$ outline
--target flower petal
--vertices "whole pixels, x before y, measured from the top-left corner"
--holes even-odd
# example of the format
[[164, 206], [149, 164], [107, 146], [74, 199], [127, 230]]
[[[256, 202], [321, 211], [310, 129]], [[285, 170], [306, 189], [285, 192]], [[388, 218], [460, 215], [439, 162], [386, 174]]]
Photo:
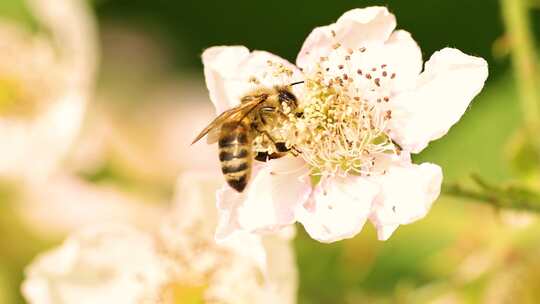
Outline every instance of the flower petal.
[[430, 141], [440, 138], [447, 133], [451, 126], [455, 124], [464, 113], [472, 100], [481, 90], [488, 75], [488, 68], [487, 63], [484, 59], [467, 55], [456, 49], [447, 48], [435, 53], [426, 64], [425, 70], [420, 76], [416, 90], [395, 97], [392, 102], [394, 107], [389, 125], [391, 137], [406, 150], [417, 153], [424, 149]]
[[[383, 7], [370, 7], [362, 9], [354, 9], [347, 12], [340, 17], [335, 24], [315, 28], [306, 39], [297, 58], [297, 64], [299, 67], [306, 68], [318, 61], [320, 57], [325, 56], [330, 52], [335, 44], [338, 43], [347, 48], [355, 49], [373, 43], [384, 43], [393, 31], [396, 25], [395, 16], [388, 12], [387, 8]], [[332, 34], [335, 33], [335, 38]]]
[[[210, 94], [210, 98], [216, 107], [218, 114], [238, 104], [242, 96], [260, 86], [266, 86], [271, 87], [279, 84], [283, 85], [302, 79], [301, 73], [294, 65], [283, 59], [270, 53], [262, 51], [258, 51], [250, 52], [246, 47], [240, 46], [217, 46], [205, 50], [202, 57], [206, 82]], [[269, 66], [269, 62], [282, 65], [287, 69], [291, 71], [292, 75], [287, 75], [283, 73], [273, 73]]]
[[25, 270], [26, 278], [22, 286], [22, 292], [29, 303], [80, 303], [84, 304], [97, 303], [130, 303], [153, 302], [157, 300], [161, 288], [169, 280], [169, 276], [164, 258], [159, 252], [150, 235], [128, 226], [118, 225], [104, 225], [86, 229], [71, 236], [59, 247], [41, 255]]
[[319, 241], [328, 243], [352, 237], [359, 233], [370, 213], [373, 200], [379, 192], [379, 185], [361, 177], [334, 177], [322, 180], [312, 195], [312, 200], [309, 205], [299, 208], [297, 219], [302, 223], [311, 237]]
[[[394, 92], [414, 87], [416, 79], [417, 79], [422, 69], [422, 53], [420, 48], [409, 32], [402, 30], [394, 31], [384, 46], [384, 50], [381, 52], [384, 57], [381, 63], [387, 65], [390, 70], [388, 77], [393, 77], [392, 89]], [[366, 53], [370, 52], [369, 48]]]
[[411, 223], [425, 216], [433, 203], [439, 195], [442, 181], [442, 171], [439, 166], [429, 163], [424, 163], [420, 165], [413, 164], [398, 166], [391, 166], [384, 175], [373, 177], [372, 181], [379, 183], [381, 187], [381, 191], [375, 200], [370, 218], [371, 222], [377, 227], [379, 240], [385, 240], [389, 238], [394, 230], [400, 225]]
[[198, 233], [203, 235], [212, 236], [218, 219], [217, 212], [215, 208], [215, 197], [214, 193], [218, 190], [221, 185], [223, 180], [221, 176], [217, 176], [209, 171], [186, 171], [179, 175], [176, 186], [174, 198], [174, 204], [171, 212], [174, 217], [175, 222], [185, 227], [192, 226], [202, 222], [206, 225], [198, 227]]
[[266, 275], [270, 288], [269, 293], [266, 297], [266, 301], [260, 303], [277, 303], [290, 304], [297, 303], [298, 275], [298, 271], [296, 265], [295, 253], [293, 243], [279, 235], [270, 235], [264, 237], [264, 246], [267, 253], [268, 251], [268, 272]]
[[238, 231], [260, 232], [275, 231], [295, 222], [295, 208], [306, 201], [311, 191], [311, 185], [307, 175], [309, 170], [301, 159], [286, 157], [270, 161], [264, 165], [254, 168], [252, 179], [243, 193], [239, 193], [227, 186], [217, 193], [217, 205], [220, 217], [216, 235], [217, 241], [222, 241]]
[[[160, 229], [161, 237], [166, 240], [172, 250], [183, 249], [184, 255], [195, 237], [200, 243], [204, 240], [213, 240], [214, 233], [218, 222], [218, 215], [215, 206], [215, 193], [219, 188], [223, 181], [222, 177], [209, 172], [199, 171], [186, 171], [179, 176], [175, 192], [174, 207], [170, 212], [169, 218], [163, 219]], [[254, 261], [263, 273], [266, 271], [266, 252], [263, 246], [260, 236], [242, 231], [233, 235], [219, 245], [222, 247], [227, 248], [240, 256]]]
[[202, 59], [204, 67], [204, 73], [206, 82], [209, 92], [210, 98], [219, 113], [227, 109], [232, 107], [236, 104], [234, 99], [231, 98], [226, 85], [227, 80], [234, 78], [239, 66], [249, 55], [249, 51], [246, 47], [240, 46], [234, 46], [224, 47], [213, 47], [208, 49], [203, 52]]

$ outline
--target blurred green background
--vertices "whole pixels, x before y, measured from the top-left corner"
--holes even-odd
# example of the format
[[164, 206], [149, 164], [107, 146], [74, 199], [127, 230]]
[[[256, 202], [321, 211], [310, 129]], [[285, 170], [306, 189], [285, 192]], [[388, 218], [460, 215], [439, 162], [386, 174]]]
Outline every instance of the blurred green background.
[[[145, 83], [141, 90], [168, 77], [193, 80], [193, 86], [204, 86], [200, 56], [204, 48], [214, 45], [237, 44], [272, 52], [292, 61], [308, 33], [316, 26], [331, 23], [348, 9], [376, 5], [388, 6], [397, 17], [398, 27], [410, 31], [421, 47], [426, 60], [435, 51], [447, 46], [456, 47], [467, 53], [486, 58], [490, 65], [490, 77], [483, 92], [475, 100], [461, 121], [444, 137], [415, 158], [417, 162], [428, 161], [443, 166], [446, 181], [466, 181], [470, 173], [479, 173], [490, 181], [506, 181], [515, 174], [507, 163], [512, 140], [521, 125], [520, 111], [511, 68], [504, 44], [503, 29], [499, 2], [494, 0], [467, 1], [463, 0], [353, 1], [250, 1], [96, 0], [92, 4], [97, 16], [102, 37], [121, 28], [144, 36], [164, 51], [155, 53], [166, 58], [145, 58], [132, 70], [145, 72], [133, 78], [118, 79], [130, 73], [118, 73], [115, 68], [124, 68], [134, 62], [122, 62], [122, 56], [108, 57], [110, 39], [102, 38], [103, 52], [100, 79], [100, 90], [131, 90], [135, 83]], [[368, 225], [356, 238], [329, 245], [316, 242], [307, 237], [300, 226], [295, 244], [300, 274], [299, 304], [339, 303], [536, 303], [540, 301], [540, 233], [540, 226], [534, 215], [517, 215], [499, 211], [484, 205], [442, 196], [436, 203], [426, 219], [401, 228], [386, 242], [376, 241], [374, 229]], [[11, 199], [6, 193], [0, 206], [0, 303], [24, 303], [18, 292], [24, 266], [40, 251], [57, 243], [60, 239], [43, 239], [27, 229], [12, 210]], [[104, 179], [135, 188], [141, 188], [141, 182], [111, 163], [84, 176], [97, 183]], [[0, 0], [0, 15], [19, 20], [31, 28], [36, 28], [22, 0]], [[171, 180], [161, 180], [144, 184], [154, 196], [166, 197], [170, 194], [173, 184]], [[531, 10], [536, 38], [540, 38], [540, 10]], [[152, 101], [134, 97], [128, 101], [131, 108]], [[517, 225], [511, 218], [527, 216], [526, 225]], [[159, 69], [149, 68], [157, 61], [163, 63]], [[176, 102], [189, 102], [180, 96]]]

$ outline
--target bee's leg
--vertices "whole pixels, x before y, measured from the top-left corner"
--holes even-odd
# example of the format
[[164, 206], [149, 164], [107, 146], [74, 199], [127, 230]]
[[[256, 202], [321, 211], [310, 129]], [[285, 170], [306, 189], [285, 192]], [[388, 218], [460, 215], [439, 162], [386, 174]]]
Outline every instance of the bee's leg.
[[261, 162], [267, 162], [270, 158], [270, 154], [269, 156], [268, 152], [257, 152], [256, 157], [255, 155], [254, 159]]
[[280, 152], [289, 152], [290, 150], [286, 145], [286, 143], [284, 142], [274, 142], [274, 145], [277, 151]]
[[275, 150], [279, 152], [288, 152], [290, 151], [289, 147], [288, 149], [285, 142], [277, 142], [267, 131], [263, 130], [264, 131], [258, 131], [263, 134], [271, 141], [274, 146]]
[[291, 146], [290, 151], [291, 154], [296, 157], [300, 155], [301, 153], [302, 152], [295, 147], [296, 146]]
[[271, 140], [275, 147], [278, 152], [282, 153], [289, 152], [295, 156], [297, 156], [301, 153], [296, 147], [292, 146], [290, 148], [286, 146], [286, 143], [284, 142], [277, 142], [273, 139], [267, 134], [266, 136]]
[[[263, 130], [256, 130], [259, 132], [265, 135], [272, 143], [279, 154], [290, 152], [294, 157], [298, 156], [301, 152], [293, 146], [290, 148], [287, 147], [285, 142], [277, 142], [267, 131]], [[277, 153], [272, 153], [275, 154]]]
[[288, 153], [280, 152], [275, 152], [270, 154], [267, 152], [257, 152], [257, 153], [254, 158], [256, 160], [262, 162], [266, 162], [269, 160], [280, 158], [286, 155]]
[[281, 152], [275, 152], [269, 155], [269, 160], [276, 159], [280, 158], [287, 155], [287, 153]]
[[[257, 129], [257, 131], [264, 134], [273, 144], [277, 151], [281, 154], [285, 152], [290, 152], [293, 156], [297, 157], [301, 152], [293, 146], [291, 148], [287, 148], [286, 144], [283, 142], [277, 142], [271, 137], [269, 133], [265, 131], [261, 131]], [[268, 123], [264, 117], [265, 114], [273, 113], [277, 113], [283, 119], [289, 119], [287, 115], [280, 111], [276, 111], [275, 107], [264, 107], [259, 110], [258, 114], [260, 121], [264, 124]], [[278, 156], [280, 157], [284, 155]]]
[[[255, 130], [261, 134], [262, 134], [271, 141], [275, 148], [275, 149], [279, 152], [270, 154], [266, 152], [258, 152], [256, 156], [255, 157], [256, 160], [265, 162], [270, 159], [274, 159], [283, 156], [283, 155], [278, 156], [278, 154], [282, 154], [282, 152], [287, 152], [290, 150], [286, 147], [285, 143], [277, 143], [273, 138], [266, 130], [262, 130], [255, 124], [251, 125]], [[264, 119], [263, 122], [264, 124]]]
[[[278, 142], [270, 135], [268, 131], [260, 129], [256, 123], [251, 126], [258, 132], [262, 134], [268, 138], [272, 143], [274, 147], [277, 152], [270, 154], [266, 153], [266, 155], [259, 155], [258, 153], [255, 159], [259, 160], [257, 158], [258, 156], [262, 160], [265, 156], [268, 159], [274, 159], [279, 158], [285, 156], [287, 152], [291, 152], [295, 157], [298, 156], [299, 152], [296, 148], [292, 147], [292, 149], [287, 147], [285, 142]], [[263, 115], [271, 113], [276, 113], [275, 109], [274, 107], [264, 107], [259, 110], [258, 114], [260, 122], [264, 125], [268, 123]], [[276, 112], [282, 114], [284, 114], [280, 112]]]

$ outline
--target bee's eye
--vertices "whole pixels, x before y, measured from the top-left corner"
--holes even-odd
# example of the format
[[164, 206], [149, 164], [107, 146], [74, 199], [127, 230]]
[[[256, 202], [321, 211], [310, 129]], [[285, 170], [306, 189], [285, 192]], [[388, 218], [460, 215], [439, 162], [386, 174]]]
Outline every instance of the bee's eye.
[[284, 90], [283, 90], [279, 92], [279, 100], [283, 102], [284, 101], [292, 101], [296, 102], [296, 97], [291, 92]]

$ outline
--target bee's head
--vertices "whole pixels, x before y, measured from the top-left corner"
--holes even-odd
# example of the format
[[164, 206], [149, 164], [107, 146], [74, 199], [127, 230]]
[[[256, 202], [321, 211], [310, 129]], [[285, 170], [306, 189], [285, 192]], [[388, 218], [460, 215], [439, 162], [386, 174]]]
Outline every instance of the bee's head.
[[298, 105], [297, 99], [295, 95], [287, 89], [282, 89], [278, 90], [278, 97], [280, 104], [285, 103], [289, 107], [292, 109], [296, 109]]
[[276, 88], [278, 93], [278, 97], [280, 104], [284, 103], [290, 108], [293, 110], [297, 108], [298, 106], [298, 101], [296, 96], [292, 93], [291, 88], [293, 86], [297, 84], [303, 83], [303, 81], [299, 81], [301, 82], [297, 82], [289, 84], [289, 85]]

